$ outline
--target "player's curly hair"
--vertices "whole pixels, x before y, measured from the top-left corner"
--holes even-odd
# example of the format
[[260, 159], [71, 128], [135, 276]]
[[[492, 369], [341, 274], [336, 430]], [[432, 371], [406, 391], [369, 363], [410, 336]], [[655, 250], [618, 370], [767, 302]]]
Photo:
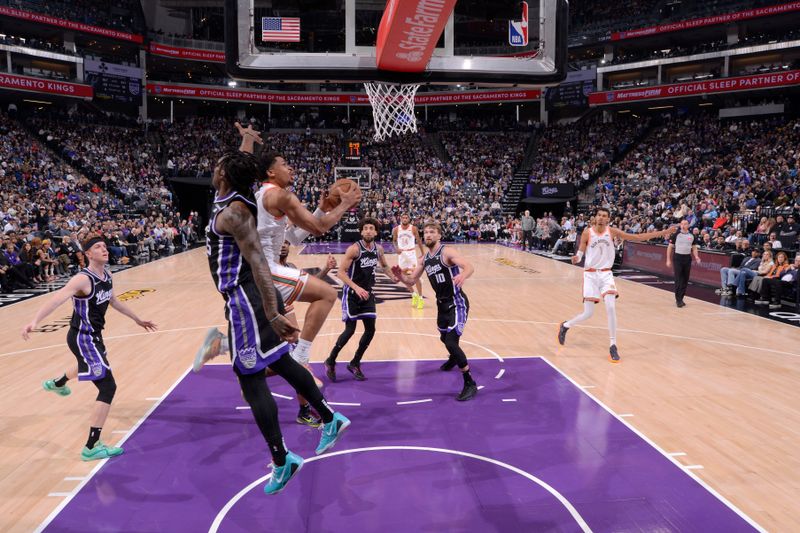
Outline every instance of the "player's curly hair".
[[372, 225], [376, 231], [380, 229], [380, 223], [377, 219], [370, 217], [363, 217], [358, 223], [358, 229], [360, 233], [366, 225]]
[[238, 193], [248, 198], [254, 198], [254, 185], [259, 179], [259, 164], [257, 159], [251, 154], [239, 151], [232, 151], [223, 155], [218, 164], [219, 164], [223, 173], [223, 177], [231, 186]]

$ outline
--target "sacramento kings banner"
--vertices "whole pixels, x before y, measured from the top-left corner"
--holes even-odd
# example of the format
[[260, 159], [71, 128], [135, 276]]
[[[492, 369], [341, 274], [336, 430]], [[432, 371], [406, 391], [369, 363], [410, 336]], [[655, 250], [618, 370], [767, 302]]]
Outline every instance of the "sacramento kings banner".
[[529, 184], [527, 191], [528, 195], [539, 198], [566, 199], [572, 199], [575, 195], [575, 186], [572, 184], [556, 183], [558, 184], [544, 184], [538, 183], [536, 184]]

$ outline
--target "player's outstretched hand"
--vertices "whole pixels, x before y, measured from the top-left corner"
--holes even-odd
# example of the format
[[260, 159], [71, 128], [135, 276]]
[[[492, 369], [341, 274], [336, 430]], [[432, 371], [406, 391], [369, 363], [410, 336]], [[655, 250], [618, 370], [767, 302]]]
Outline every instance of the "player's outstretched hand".
[[670, 236], [676, 232], [678, 228], [678, 226], [677, 225], [673, 225], [664, 230], [664, 235], [666, 236]]
[[23, 328], [21, 332], [22, 338], [25, 340], [29, 340], [30, 336], [30, 333], [36, 328], [36, 324], [32, 322], [23, 327]]
[[402, 281], [402, 279], [403, 271], [399, 265], [393, 265], [391, 268], [391, 272], [393, 273], [395, 277], [398, 281]]
[[239, 122], [235, 122], [235, 126], [242, 137], [248, 136], [248, 135], [253, 137], [255, 142], [259, 144], [263, 144], [263, 141], [260, 135], [260, 131], [255, 131], [251, 123], [246, 129]]
[[278, 315], [270, 324], [273, 330], [286, 342], [293, 343], [297, 342], [300, 330], [296, 327], [283, 315]]
[[360, 203], [362, 196], [362, 192], [360, 187], [352, 187], [346, 192], [341, 192], [341, 202], [349, 208], [354, 206]]
[[148, 331], [155, 331], [158, 329], [156, 324], [151, 321], [137, 320], [136, 323], [141, 327], [147, 330]]
[[327, 259], [326, 266], [329, 269], [333, 269], [337, 267], [337, 262], [333, 255], [329, 254]]

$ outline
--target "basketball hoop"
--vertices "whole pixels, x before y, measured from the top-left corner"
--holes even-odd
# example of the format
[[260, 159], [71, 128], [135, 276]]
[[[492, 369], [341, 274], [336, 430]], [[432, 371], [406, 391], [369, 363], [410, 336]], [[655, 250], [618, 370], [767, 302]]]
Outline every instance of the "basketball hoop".
[[369, 82], [364, 84], [372, 107], [375, 126], [374, 140], [383, 141], [393, 136], [411, 132], [417, 132], [417, 126], [414, 112], [415, 108], [415, 95], [420, 85], [416, 84], [403, 85], [382, 83], [373, 83]]

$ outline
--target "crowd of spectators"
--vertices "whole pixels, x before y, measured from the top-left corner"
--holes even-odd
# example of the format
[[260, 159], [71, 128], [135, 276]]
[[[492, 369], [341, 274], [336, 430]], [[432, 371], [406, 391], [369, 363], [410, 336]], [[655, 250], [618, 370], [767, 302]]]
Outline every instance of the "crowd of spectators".
[[[574, 184], [596, 194], [596, 204], [611, 207], [614, 225], [631, 233], [650, 231], [686, 217], [704, 248], [715, 251], [748, 253], [752, 248], [794, 252], [800, 227], [790, 215], [800, 207], [798, 184], [800, 121], [779, 117], [724, 121], [709, 113], [643, 117], [621, 116], [606, 124], [598, 118], [581, 123], [581, 127], [556, 125], [536, 130], [538, 152], [533, 157], [531, 181]], [[0, 170], [5, 248], [11, 243], [16, 254], [4, 259], [12, 266], [21, 260], [34, 267], [12, 268], [4, 278], [5, 287], [42, 281], [80, 266], [79, 249], [72, 254], [58, 252], [67, 242], [78, 249], [81, 232], [100, 231], [108, 235], [116, 261], [169, 252], [177, 246], [186, 246], [201, 233], [198, 215], [184, 222], [175, 215], [172, 194], [164, 179], [166, 175], [209, 176], [220, 154], [238, 148], [239, 140], [230, 118], [194, 118], [167, 124], [113, 126], [114, 118], [53, 112], [21, 117], [21, 122], [2, 115], [2, 150], [5, 155]], [[503, 241], [562, 254], [571, 253], [587, 219], [568, 211], [562, 219], [547, 214], [534, 221], [525, 240], [522, 219], [504, 215], [501, 202], [508, 184], [524, 158], [530, 135], [444, 129], [431, 136], [423, 132], [380, 142], [373, 141], [371, 128], [349, 127], [346, 138], [362, 141], [362, 166], [371, 168], [371, 183], [367, 185], [359, 212], [381, 220], [381, 236], [386, 239], [402, 213], [419, 223], [433, 218], [442, 222], [447, 240], [468, 242]], [[270, 131], [263, 132], [264, 146], [281, 152], [296, 171], [294, 190], [302, 202], [313, 209], [335, 177], [336, 166], [353, 166], [343, 159], [343, 132], [306, 130]], [[266, 127], [254, 119], [256, 129]]]
[[[111, 259], [114, 264], [136, 263], [171, 253], [177, 248], [186, 248], [200, 237], [200, 217], [195, 213], [182, 221], [169, 204], [150, 204], [138, 212], [131, 209], [124, 194], [135, 181], [134, 177], [122, 179], [118, 187], [106, 188], [80, 170], [74, 160], [59, 157], [18, 121], [0, 113], [0, 210], [0, 223], [2, 227], [2, 252], [0, 256], [0, 288], [6, 292], [50, 282], [74, 272], [86, 265], [80, 244], [88, 234], [103, 234], [110, 245]], [[90, 164], [101, 166], [114, 163], [106, 147], [90, 157]], [[103, 176], [118, 174], [114, 167], [103, 168]], [[144, 194], [146, 187], [136, 183], [135, 188]], [[104, 145], [102, 138], [95, 138], [96, 147]], [[80, 128], [76, 120], [70, 128]]]
[[604, 123], [601, 115], [583, 122], [577, 127], [573, 124], [553, 125], [541, 130], [537, 140], [537, 155], [530, 173], [529, 181], [537, 183], [571, 183], [577, 186], [583, 186], [600, 173], [606, 170], [614, 159], [625, 151], [649, 126], [649, 117], [638, 118], [627, 115], [613, 122]]
[[58, 120], [45, 116], [31, 117], [28, 122], [30, 126], [46, 144], [56, 150], [66, 160], [104, 188], [123, 199], [125, 206], [135, 211], [154, 210], [160, 213], [169, 212], [172, 207], [172, 194], [166, 187], [161, 175], [159, 158], [161, 148], [160, 144], [152, 144], [143, 129], [85, 123], [78, 121], [76, 116], [72, 121]]

